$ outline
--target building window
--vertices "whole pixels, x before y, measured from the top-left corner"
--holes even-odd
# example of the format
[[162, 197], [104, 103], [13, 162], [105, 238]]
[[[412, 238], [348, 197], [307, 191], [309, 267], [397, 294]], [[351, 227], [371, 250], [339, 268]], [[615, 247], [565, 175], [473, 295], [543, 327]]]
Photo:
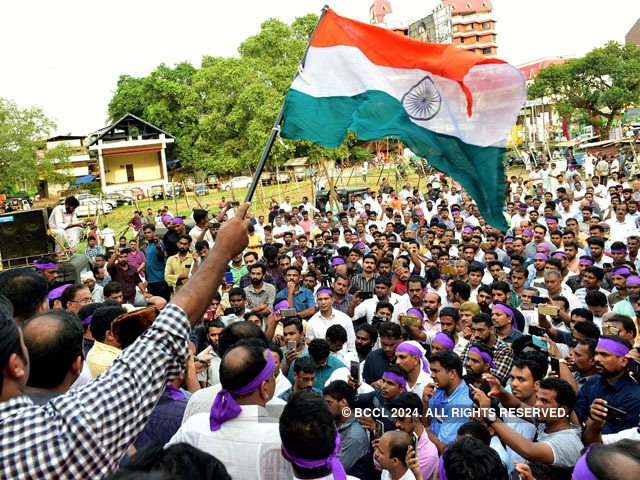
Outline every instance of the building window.
[[485, 30], [490, 28], [490, 22], [483, 22], [481, 26], [482, 29]]
[[488, 55], [492, 54], [492, 48], [490, 47], [488, 48], [483, 48], [482, 50], [482, 54], [484, 55]]
[[454, 25], [452, 28], [452, 32], [455, 33], [459, 31], [459, 27], [458, 25]]
[[497, 38], [496, 34], [492, 34], [492, 42], [496, 43], [494, 42], [496, 42], [496, 38]]
[[463, 44], [465, 43], [465, 39], [464, 37], [460, 37], [460, 43]]
[[480, 43], [480, 38], [481, 38], [480, 36], [476, 36], [476, 43]]
[[471, 23], [466, 25], [465, 26], [466, 31], [472, 31], [474, 29], [474, 25], [475, 24]]

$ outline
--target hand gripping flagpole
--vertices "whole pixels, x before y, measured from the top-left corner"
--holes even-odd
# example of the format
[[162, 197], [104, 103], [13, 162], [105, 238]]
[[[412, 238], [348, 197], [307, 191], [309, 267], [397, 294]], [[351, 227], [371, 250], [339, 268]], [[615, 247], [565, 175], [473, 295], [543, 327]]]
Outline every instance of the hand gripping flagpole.
[[[255, 171], [253, 179], [246, 196], [245, 203], [251, 201], [256, 189], [271, 149], [275, 140], [280, 132], [280, 126], [283, 116], [284, 103], [276, 119], [265, 147]], [[322, 10], [320, 17], [312, 34], [309, 42], [300, 63], [296, 76], [301, 75], [310, 46], [314, 35], [321, 21], [329, 8], [329, 6], [325, 5]]]

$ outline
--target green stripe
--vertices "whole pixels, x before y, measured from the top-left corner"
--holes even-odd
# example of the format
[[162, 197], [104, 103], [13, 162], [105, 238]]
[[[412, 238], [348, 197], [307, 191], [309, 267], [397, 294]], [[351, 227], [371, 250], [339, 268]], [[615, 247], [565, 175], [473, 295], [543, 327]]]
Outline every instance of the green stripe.
[[281, 133], [282, 137], [290, 139], [305, 139], [330, 148], [338, 147], [343, 141], [347, 130], [352, 130], [364, 141], [380, 139], [390, 136], [398, 139], [418, 155], [427, 158], [431, 166], [452, 177], [464, 187], [477, 204], [487, 223], [503, 231], [508, 229], [503, 213], [503, 207], [505, 186], [503, 161], [506, 148], [484, 147], [468, 144], [453, 136], [441, 134], [423, 128], [413, 123], [400, 102], [385, 92], [370, 91], [351, 97], [343, 96], [317, 98], [292, 89], [287, 94], [284, 107], [284, 122]]

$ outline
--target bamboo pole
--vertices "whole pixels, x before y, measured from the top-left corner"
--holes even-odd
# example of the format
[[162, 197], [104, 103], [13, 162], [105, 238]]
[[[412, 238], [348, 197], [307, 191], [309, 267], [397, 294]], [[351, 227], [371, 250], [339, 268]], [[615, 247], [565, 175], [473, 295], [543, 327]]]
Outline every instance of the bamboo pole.
[[292, 176], [296, 185], [299, 195], [301, 195], [301, 190], [298, 182], [297, 177], [294, 170], [292, 169], [290, 169], [290, 176]]
[[152, 206], [152, 198], [150, 193], [150, 189], [148, 187], [147, 189], [148, 207], [151, 208]]
[[353, 175], [354, 169], [355, 171], [355, 166], [351, 167], [351, 172], [347, 181], [346, 186], [348, 187], [350, 183], [350, 181]]
[[280, 183], [279, 174], [279, 169], [277, 163], [276, 166], [276, 177], [278, 188], [278, 192], [279, 206], [282, 202], [282, 199]]
[[185, 196], [185, 202], [188, 210], [191, 210], [190, 201], [189, 203], [187, 188], [186, 190], [186, 185], [184, 180], [182, 180], [181, 183]]
[[172, 187], [174, 212], [174, 216], [178, 216], [177, 199], [177, 193], [174, 178], [172, 174], [171, 181]]
[[335, 193], [333, 181], [333, 178], [329, 175], [327, 167], [325, 163], [321, 161], [321, 165], [324, 171], [327, 178], [327, 180], [329, 184], [329, 198], [330, 210], [333, 217], [333, 212], [334, 202], [338, 202], [337, 201], [335, 197]]

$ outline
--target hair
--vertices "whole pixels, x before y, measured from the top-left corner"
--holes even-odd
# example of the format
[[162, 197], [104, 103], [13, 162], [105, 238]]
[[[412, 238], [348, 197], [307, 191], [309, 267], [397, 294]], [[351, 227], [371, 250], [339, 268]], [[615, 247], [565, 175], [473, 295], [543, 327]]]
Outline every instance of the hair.
[[347, 403], [350, 408], [353, 408], [354, 402], [355, 404], [356, 394], [352, 387], [346, 382], [342, 380], [335, 380], [328, 385], [324, 388], [323, 393], [325, 396], [329, 396], [338, 402], [344, 399]]
[[73, 300], [77, 292], [83, 289], [89, 289], [83, 283], [78, 285], [71, 285], [64, 289], [59, 299], [63, 308], [66, 309], [69, 302]]
[[200, 240], [195, 243], [195, 247], [194, 248], [196, 252], [200, 252], [206, 248], [209, 248], [208, 242], [204, 240]]
[[576, 346], [578, 345], [582, 345], [587, 346], [588, 349], [591, 356], [595, 356], [596, 349], [598, 341], [597, 339], [591, 338], [585, 338], [576, 341]]
[[148, 229], [154, 232], [156, 231], [155, 225], [151, 223], [148, 223], [144, 225], [142, 230], [144, 231]]
[[[250, 272], [255, 269], [260, 269], [263, 275], [266, 273], [266, 266], [262, 263], [258, 262], [254, 264], [249, 268], [249, 272]], [[254, 252], [249, 252], [252, 253], [256, 253]]]
[[447, 478], [456, 479], [466, 479], [471, 478], [479, 480], [508, 480], [508, 474], [507, 469], [503, 464], [497, 452], [476, 438], [465, 437], [449, 446], [443, 454], [443, 464], [446, 471]]
[[326, 332], [325, 337], [328, 341], [332, 342], [341, 341], [346, 344], [347, 340], [347, 331], [343, 326], [338, 324], [334, 324], [329, 327]]
[[600, 337], [600, 329], [595, 323], [586, 321], [584, 322], [579, 322], [574, 325], [574, 330], [588, 338], [599, 339]]
[[436, 353], [431, 356], [430, 363], [438, 362], [448, 373], [454, 369], [456, 373], [461, 379], [463, 370], [463, 365], [461, 360], [459, 356], [453, 352], [448, 350], [444, 350]]
[[575, 316], [574, 315], [579, 317], [584, 318], [589, 322], [593, 322], [593, 315], [591, 311], [586, 308], [576, 308], [571, 311], [571, 316]]
[[110, 330], [112, 321], [119, 316], [127, 312], [120, 306], [104, 306], [95, 310], [91, 321], [90, 328], [91, 333], [95, 340], [99, 342], [104, 342], [106, 332]]
[[298, 331], [298, 332], [302, 334], [303, 332], [303, 327], [302, 323], [300, 319], [296, 317], [290, 317], [286, 319], [285, 319], [283, 323], [283, 329], [289, 326], [294, 325]]
[[[72, 364], [79, 356], [83, 358], [83, 330], [76, 314], [65, 310], [56, 309], [41, 313], [26, 321], [23, 326], [24, 342], [28, 352], [31, 365], [29, 376], [27, 383], [28, 387], [50, 389], [59, 386], [63, 381]], [[43, 319], [52, 319], [56, 322], [54, 327], [42, 327]]]
[[574, 408], [576, 401], [576, 393], [571, 385], [565, 380], [558, 378], [546, 378], [541, 381], [539, 389], [551, 390], [556, 393], [556, 399], [559, 405], [567, 408], [567, 415], [570, 415]]
[[605, 321], [609, 322], [620, 323], [625, 330], [632, 333], [632, 336], [635, 338], [637, 334], [637, 329], [633, 320], [629, 317], [625, 315], [618, 314], [614, 314], [614, 315], [610, 317]]
[[481, 312], [472, 316], [472, 323], [482, 323], [484, 324], [491, 329], [493, 326], [493, 322], [491, 317], [489, 314]]
[[402, 412], [411, 412], [415, 415], [416, 411], [422, 418], [423, 410], [423, 406], [421, 398], [415, 393], [406, 391], [400, 393], [390, 400], [387, 405], [390, 409]]
[[503, 281], [494, 281], [490, 286], [491, 290], [497, 290], [509, 295], [510, 291], [510, 288], [508, 283]]
[[532, 353], [541, 353], [539, 352], [523, 352], [523, 356], [514, 362], [513, 367], [516, 367], [522, 370], [527, 369], [531, 372], [532, 377], [534, 381], [542, 381], [544, 378], [547, 372], [548, 365], [545, 358], [544, 364], [532, 358], [533, 357], [527, 354]]
[[469, 284], [460, 280], [454, 280], [451, 286], [452, 293], [455, 295], [458, 294], [461, 298], [463, 303], [469, 300], [471, 291], [471, 288]]
[[252, 322], [242, 321], [237, 321], [224, 328], [219, 337], [218, 354], [222, 358], [229, 349], [237, 343], [243, 340], [252, 339], [259, 341], [265, 349], [269, 345], [264, 331], [256, 324]]
[[382, 284], [388, 287], [391, 287], [392, 283], [391, 279], [383, 274], [375, 279], [375, 285]]
[[233, 287], [230, 291], [228, 295], [229, 299], [235, 296], [239, 296], [246, 300], [246, 293], [243, 288], [237, 287]]
[[119, 282], [115, 281], [112, 281], [105, 285], [103, 291], [104, 298], [110, 297], [111, 295], [116, 294], [122, 292], [122, 287]]
[[[102, 307], [104, 305], [101, 303], [92, 303], [85, 305], [78, 311], [77, 315], [81, 322], [85, 320], [90, 316], [94, 314], [97, 309]], [[88, 329], [90, 324], [85, 324], [87, 325], [81, 325], [85, 333]]]
[[381, 324], [378, 330], [379, 337], [381, 338], [402, 339], [403, 337], [402, 327], [399, 324], [389, 321]]
[[3, 376], [2, 371], [7, 362], [12, 354], [16, 354], [25, 362], [27, 361], [22, 348], [20, 336], [20, 330], [17, 323], [13, 319], [13, 308], [10, 302], [4, 295], [0, 295], [0, 394], [2, 393], [3, 383]]
[[469, 421], [466, 423], [462, 424], [458, 430], [457, 435], [461, 437], [467, 437], [472, 438], [478, 440], [483, 444], [489, 446], [491, 442], [491, 435], [486, 427], [482, 424], [476, 421]]
[[328, 358], [330, 354], [330, 347], [328, 342], [324, 339], [316, 338], [311, 341], [308, 346], [308, 350], [309, 356], [318, 361]]
[[596, 277], [598, 281], [602, 281], [604, 277], [605, 273], [603, 269], [594, 265], [591, 265], [585, 269], [585, 273], [591, 273]]
[[294, 374], [299, 374], [300, 372], [309, 373], [307, 374], [315, 373], [315, 366], [313, 362], [310, 357], [306, 356], [307, 357], [300, 357], [294, 361], [293, 370]]
[[80, 204], [76, 197], [72, 196], [68, 196], [65, 200], [65, 206], [71, 207], [75, 207], [77, 208]]
[[47, 283], [43, 276], [33, 271], [26, 269], [16, 269], [3, 272], [0, 276], [0, 295], [4, 295], [13, 307], [13, 316], [19, 321], [24, 321], [34, 316], [42, 304], [47, 301], [48, 287]]
[[184, 480], [196, 478], [214, 478], [218, 480], [232, 480], [223, 464], [213, 456], [186, 443], [179, 443], [171, 445], [166, 448], [161, 442], [153, 441], [141, 448], [133, 455], [126, 459], [118, 472], [108, 478], [112, 480], [135, 479], [150, 478], [155, 480], [159, 477], [145, 477], [141, 472], [147, 472], [168, 475], [160, 478], [170, 478], [174, 480]]
[[603, 293], [599, 291], [591, 291], [586, 294], [585, 299], [585, 303], [589, 306], [605, 307], [608, 303], [607, 296]]
[[[328, 458], [334, 450], [337, 430], [332, 416], [323, 397], [307, 390], [294, 395], [284, 408], [279, 421], [279, 429], [282, 445], [290, 455], [310, 460], [316, 460]], [[324, 466], [310, 469], [300, 467], [292, 461], [292, 469], [300, 476], [313, 478], [325, 475], [328, 471], [328, 467]]]
[[439, 315], [441, 317], [445, 316], [450, 317], [454, 319], [455, 323], [459, 323], [458, 322], [460, 318], [459, 312], [457, 309], [450, 307], [445, 307], [440, 310]]
[[[264, 355], [266, 348], [261, 342], [251, 339], [246, 340], [241, 340], [234, 345], [225, 353], [220, 364], [220, 382], [223, 388], [229, 391], [238, 390], [244, 387], [256, 378], [266, 366], [267, 362]], [[243, 349], [245, 357], [242, 361], [232, 362], [228, 360], [228, 354], [234, 349]], [[233, 397], [239, 397], [233, 394], [232, 394]], [[254, 392], [252, 392], [246, 395], [250, 395]]]

